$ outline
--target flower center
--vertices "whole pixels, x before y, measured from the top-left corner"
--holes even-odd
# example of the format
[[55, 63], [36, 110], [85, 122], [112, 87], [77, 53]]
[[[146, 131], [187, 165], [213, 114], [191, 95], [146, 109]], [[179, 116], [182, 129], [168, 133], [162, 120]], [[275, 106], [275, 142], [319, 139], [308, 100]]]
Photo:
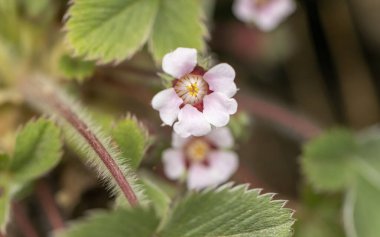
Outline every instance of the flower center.
[[203, 139], [195, 139], [189, 143], [185, 151], [188, 158], [191, 162], [201, 163], [205, 161], [210, 150], [210, 145]]
[[265, 6], [273, 0], [252, 0], [254, 1], [254, 5], [258, 8], [261, 8]]
[[201, 75], [189, 74], [188, 74], [177, 80], [174, 86], [174, 88], [178, 96], [183, 100], [185, 104], [195, 105], [201, 102], [208, 91], [208, 85]]

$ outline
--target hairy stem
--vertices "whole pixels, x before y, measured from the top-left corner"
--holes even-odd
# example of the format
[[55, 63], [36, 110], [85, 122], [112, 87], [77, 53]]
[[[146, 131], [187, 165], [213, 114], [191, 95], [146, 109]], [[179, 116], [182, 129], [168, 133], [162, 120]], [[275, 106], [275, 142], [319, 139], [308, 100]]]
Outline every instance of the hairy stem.
[[20, 86], [23, 93], [30, 101], [35, 101], [36, 104], [42, 104], [43, 107], [48, 107], [54, 110], [57, 115], [63, 119], [74, 128], [99, 157], [112, 176], [118, 186], [127, 199], [131, 206], [135, 206], [138, 205], [138, 199], [130, 184], [127, 180], [122, 171], [116, 162], [100, 140], [90, 128], [70, 106], [72, 106], [60, 97], [61, 91], [54, 85], [46, 79], [41, 76], [36, 76], [34, 77], [30, 77], [28, 81], [24, 81]]
[[43, 180], [38, 182], [36, 189], [36, 194], [38, 198], [39, 203], [47, 217], [52, 229], [54, 230], [63, 229], [65, 226], [64, 222], [56, 204], [50, 188], [46, 182], [46, 181]]
[[39, 236], [36, 230], [31, 223], [27, 217], [27, 216], [25, 212], [25, 208], [21, 203], [15, 202], [12, 204], [13, 214], [16, 222], [19, 227], [19, 229], [25, 237], [39, 237]]
[[83, 121], [70, 109], [70, 107], [62, 103], [56, 98], [50, 98], [55, 107], [62, 117], [63, 117], [77, 130], [94, 150], [96, 152], [112, 175], [131, 205], [132, 206], [136, 206], [138, 203], [137, 197], [133, 190], [115, 161], [108, 152], [103, 145], [95, 135]]

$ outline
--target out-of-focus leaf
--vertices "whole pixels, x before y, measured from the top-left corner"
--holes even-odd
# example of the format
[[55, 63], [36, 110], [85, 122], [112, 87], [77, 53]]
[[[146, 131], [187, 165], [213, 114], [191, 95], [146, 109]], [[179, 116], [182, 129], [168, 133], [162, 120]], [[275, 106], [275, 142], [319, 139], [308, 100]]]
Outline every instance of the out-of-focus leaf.
[[8, 175], [2, 174], [0, 176], [0, 225], [1, 231], [4, 231], [7, 223], [9, 219], [11, 200], [10, 187], [10, 183], [7, 176]]
[[154, 208], [158, 216], [162, 217], [167, 213], [171, 200], [169, 196], [158, 186], [153, 182], [147, 179], [142, 179], [142, 182], [147, 196]]
[[321, 190], [334, 191], [342, 190], [352, 181], [356, 174], [352, 165], [352, 161], [357, 151], [357, 143], [353, 134], [347, 130], [341, 129], [336, 129], [325, 133], [319, 137], [306, 144], [303, 153], [302, 161], [304, 173], [313, 186], [314, 187]]
[[209, 190], [199, 193], [191, 193], [177, 204], [174, 208], [164, 227], [162, 233], [158, 236], [167, 237], [195, 237], [206, 236], [210, 237], [231, 236], [239, 236], [246, 237], [250, 236], [271, 237], [290, 237], [292, 233], [291, 227], [294, 221], [292, 218], [292, 211], [283, 207], [284, 201], [273, 201], [271, 195], [259, 195], [258, 190], [247, 190], [246, 186], [239, 186], [231, 188], [227, 185], [215, 190]]
[[0, 172], [8, 169], [10, 161], [10, 157], [7, 154], [3, 153], [0, 150]]
[[110, 213], [103, 212], [97, 213], [93, 213], [89, 218], [74, 224], [65, 231], [57, 234], [56, 237], [102, 237], [106, 236], [115, 237], [152, 237], [157, 227], [159, 222], [154, 213], [153, 210], [146, 210], [139, 208], [134, 208], [126, 210], [120, 209]]
[[374, 184], [363, 178], [359, 178], [356, 183], [356, 186], [348, 192], [346, 199], [344, 211], [344, 218], [347, 236], [350, 237], [378, 237], [380, 232], [380, 207], [379, 203], [380, 197], [380, 183]]
[[84, 56], [88, 59], [98, 60], [105, 63], [113, 61], [120, 61], [131, 56], [140, 48], [144, 45], [151, 31], [158, 7], [159, 0], [76, 0], [73, 4], [69, 11], [69, 19], [66, 25], [68, 31], [67, 38], [68, 41], [75, 51], [76, 55]]
[[37, 119], [39, 120], [30, 122], [18, 133], [16, 140], [16, 145], [13, 157], [10, 166], [10, 171], [14, 180], [18, 182], [28, 182], [46, 173], [51, 169], [59, 162], [61, 155], [61, 150], [62, 144], [60, 138], [60, 134], [59, 130], [51, 121], [44, 119]]
[[[28, 15], [34, 17], [41, 16], [39, 15], [44, 14], [44, 11], [46, 11], [48, 6], [49, 6], [50, 0], [35, 0], [31, 1], [27, 0], [19, 0], [19, 1], [23, 6]], [[49, 10], [51, 10], [50, 8]], [[45, 13], [46, 15], [46, 12]]]
[[132, 168], [137, 169], [140, 164], [147, 146], [148, 140], [148, 134], [145, 128], [140, 124], [136, 118], [129, 116], [128, 117], [117, 123], [112, 132], [114, 140], [116, 141], [122, 153], [122, 156], [126, 158], [126, 163], [130, 164]]
[[194, 48], [203, 51], [205, 47], [204, 39], [207, 35], [207, 31], [202, 20], [203, 15], [202, 8], [202, 4], [200, 0], [161, 0], [159, 10], [154, 25], [152, 35], [149, 41], [149, 47], [156, 61], [160, 61], [166, 53], [174, 50], [179, 47], [183, 47]]
[[95, 63], [91, 61], [86, 61], [82, 60], [79, 58], [75, 58], [71, 57], [68, 55], [63, 55], [59, 61], [59, 69], [65, 78], [74, 79], [81, 81], [89, 77], [94, 73], [95, 67]]

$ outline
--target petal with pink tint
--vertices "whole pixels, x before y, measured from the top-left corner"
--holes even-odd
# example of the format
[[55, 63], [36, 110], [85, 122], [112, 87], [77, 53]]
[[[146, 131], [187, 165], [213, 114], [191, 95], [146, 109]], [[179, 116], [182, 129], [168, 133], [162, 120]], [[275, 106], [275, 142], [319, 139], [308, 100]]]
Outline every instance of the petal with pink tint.
[[175, 50], [165, 55], [163, 59], [162, 66], [164, 72], [176, 78], [180, 78], [185, 75], [189, 73], [194, 69], [197, 64], [197, 53], [196, 49], [186, 48], [178, 48]]
[[216, 128], [211, 131], [207, 136], [208, 139], [218, 148], [232, 148], [232, 147], [234, 144], [234, 139], [229, 128], [227, 127], [223, 127], [219, 128]]
[[235, 99], [229, 98], [223, 94], [222, 93], [214, 92], [204, 97], [204, 108], [203, 112], [204, 116], [208, 122], [217, 127], [222, 127], [228, 124], [230, 117], [230, 115], [236, 113], [237, 109], [237, 103]]
[[296, 6], [293, 0], [272, 0], [272, 2], [268, 3], [268, 6], [264, 7], [262, 8], [264, 9], [258, 9], [256, 14], [255, 15], [254, 20], [259, 28], [264, 31], [271, 31], [275, 29], [280, 24], [284, 21], [284, 19], [290, 15], [295, 11], [296, 7]]
[[179, 106], [183, 103], [182, 99], [178, 97], [178, 96], [173, 88], [169, 88], [162, 91], [158, 93], [153, 97], [152, 102], [152, 106], [154, 109], [159, 111], [160, 117], [165, 124], [171, 126], [177, 118], [180, 110]]
[[203, 77], [205, 80], [209, 85], [210, 90], [217, 92], [224, 93], [227, 97], [231, 97], [235, 95], [237, 91], [237, 89], [236, 85], [234, 81], [236, 75], [234, 70], [229, 64], [223, 63], [215, 66], [206, 72]]
[[239, 19], [244, 22], [251, 22], [252, 20], [252, 13], [255, 6], [254, 7], [254, 2], [251, 0], [235, 0], [234, 4], [233, 5], [233, 12], [235, 16]]
[[186, 169], [185, 164], [185, 160], [182, 151], [173, 149], [168, 149], [163, 152], [163, 159], [162, 157], [164, 168], [164, 172], [166, 176], [170, 179], [174, 180], [178, 179], [184, 174]]
[[188, 174], [187, 185], [189, 189], [201, 189], [206, 187], [219, 185], [227, 181], [233, 174], [237, 170], [238, 166], [238, 158], [235, 152], [219, 151], [215, 151], [210, 153], [209, 158], [209, 165], [205, 166], [201, 164], [195, 164], [190, 167]]
[[172, 137], [172, 147], [177, 148], [179, 149], [184, 147], [187, 142], [189, 142], [190, 138], [189, 137], [185, 138], [178, 135], [177, 133], [173, 132]]
[[194, 107], [188, 104], [187, 103], [180, 111], [178, 115], [178, 122], [175, 123], [173, 128], [176, 133], [183, 137], [196, 136], [203, 136], [210, 132], [211, 131], [211, 127], [209, 123], [205, 118], [203, 114]]

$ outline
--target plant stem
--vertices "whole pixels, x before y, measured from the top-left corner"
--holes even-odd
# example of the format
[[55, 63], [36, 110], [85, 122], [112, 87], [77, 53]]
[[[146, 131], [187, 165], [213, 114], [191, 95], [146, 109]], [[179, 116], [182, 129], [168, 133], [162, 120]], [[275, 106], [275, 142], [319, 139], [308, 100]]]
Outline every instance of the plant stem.
[[50, 222], [51, 228], [53, 228], [53, 230], [63, 229], [65, 226], [64, 222], [61, 215], [55, 202], [49, 186], [48, 185], [46, 181], [42, 180], [38, 182], [36, 189], [36, 194], [38, 198], [38, 200], [42, 208], [47, 216], [48, 221]]
[[36, 230], [31, 223], [27, 217], [26, 213], [25, 212], [25, 208], [21, 203], [15, 202], [12, 205], [13, 212], [15, 220], [17, 224], [20, 228], [19, 228], [22, 233], [25, 237], [39, 237], [39, 236]]
[[137, 197], [127, 180], [115, 161], [108, 152], [103, 145], [95, 135], [83, 121], [70, 109], [70, 107], [64, 104], [56, 98], [50, 98], [55, 107], [62, 117], [63, 117], [77, 130], [94, 150], [101, 159], [114, 178], [117, 183], [124, 194], [128, 200], [131, 206], [136, 206], [138, 203]]
[[254, 115], [273, 122], [285, 128], [287, 128], [298, 135], [302, 137], [302, 139], [308, 140], [316, 136], [322, 132], [322, 129], [310, 121], [303, 117], [294, 113], [283, 107], [274, 103], [265, 100], [257, 97], [247, 96], [249, 95], [240, 94], [237, 98], [238, 102], [239, 100], [240, 107], [254, 114]]
[[130, 205], [134, 206], [138, 205], [138, 199], [131, 186], [124, 175], [119, 166], [99, 139], [89, 127], [71, 107], [62, 97], [62, 93], [59, 88], [46, 79], [41, 76], [36, 76], [34, 77], [30, 77], [20, 85], [21, 90], [31, 103], [40, 104], [39, 106], [45, 107], [49, 107], [54, 110], [62, 118], [72, 126], [85, 140], [88, 144], [99, 157], [104, 164], [127, 199]]

